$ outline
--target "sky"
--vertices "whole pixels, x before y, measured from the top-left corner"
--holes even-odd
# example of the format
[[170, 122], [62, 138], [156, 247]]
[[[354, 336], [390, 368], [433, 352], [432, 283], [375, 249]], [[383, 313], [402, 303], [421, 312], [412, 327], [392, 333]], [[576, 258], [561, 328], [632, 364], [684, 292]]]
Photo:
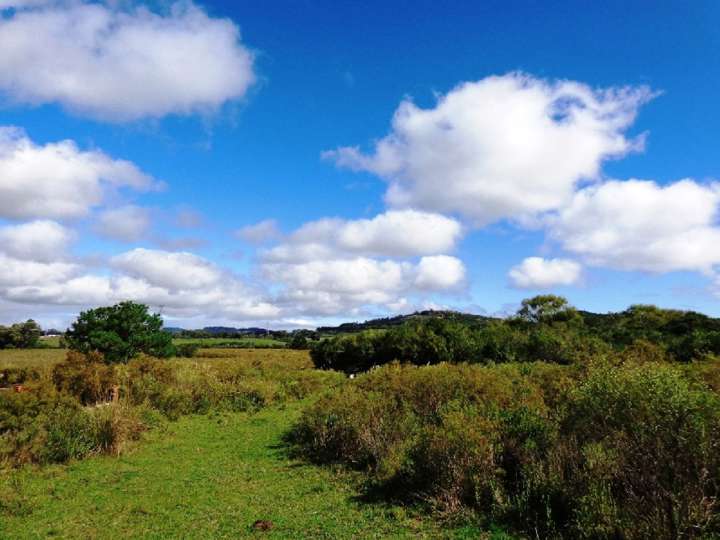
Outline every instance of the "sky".
[[500, 315], [513, 312], [523, 298], [548, 292], [563, 295], [579, 308], [600, 312], [618, 311], [640, 303], [720, 315], [719, 143], [720, 139], [720, 6], [717, 2], [363, 1], [180, 2], [0, 0], [0, 324], [33, 318], [45, 326], [66, 327], [83, 309], [133, 299], [162, 313], [168, 325], [195, 328], [212, 325], [302, 328], [434, 308]]

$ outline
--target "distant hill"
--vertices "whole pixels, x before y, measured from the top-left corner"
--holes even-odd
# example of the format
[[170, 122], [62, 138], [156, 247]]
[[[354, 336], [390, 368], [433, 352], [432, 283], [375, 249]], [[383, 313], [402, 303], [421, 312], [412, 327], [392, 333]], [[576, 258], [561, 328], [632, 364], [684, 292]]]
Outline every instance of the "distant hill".
[[401, 325], [411, 320], [438, 318], [454, 320], [470, 326], [483, 326], [493, 319], [493, 317], [464, 313], [454, 311], [436, 310], [426, 310], [409, 314], [399, 315], [394, 317], [373, 319], [362, 322], [354, 322], [344, 323], [337, 326], [328, 326], [318, 327], [317, 331], [322, 334], [330, 334], [353, 333], [373, 329], [386, 329]]

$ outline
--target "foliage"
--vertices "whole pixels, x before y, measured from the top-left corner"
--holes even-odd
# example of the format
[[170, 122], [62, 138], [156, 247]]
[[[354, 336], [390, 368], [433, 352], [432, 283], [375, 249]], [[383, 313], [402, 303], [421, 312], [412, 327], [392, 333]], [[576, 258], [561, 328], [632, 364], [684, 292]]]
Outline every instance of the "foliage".
[[10, 326], [11, 327], [0, 326], [0, 349], [9, 348], [32, 348], [38, 346], [39, 340], [43, 333], [39, 325], [34, 320], [30, 319], [23, 323], [17, 323]]
[[634, 306], [619, 314], [599, 315], [576, 311], [564, 298], [552, 295], [543, 295], [524, 300], [515, 317], [470, 323], [460, 319], [439, 317], [412, 319], [386, 330], [375, 330], [336, 336], [313, 344], [312, 357], [316, 366], [323, 369], [334, 369], [352, 373], [366, 370], [395, 360], [420, 365], [448, 362], [494, 363], [542, 361], [561, 364], [587, 363], [597, 358], [617, 357], [624, 359], [641, 356], [650, 361], [689, 362], [711, 354], [720, 354], [720, 321], [696, 313], [664, 310], [651, 306]]
[[617, 366], [602, 361], [583, 369], [539, 363], [482, 366], [441, 364], [427, 367], [388, 365], [359, 376], [308, 407], [290, 437], [303, 456], [320, 463], [338, 462], [366, 472], [369, 490], [396, 499], [425, 500], [445, 512], [476, 511], [480, 520], [499, 521], [535, 536], [575, 538], [683, 538], [704, 537], [720, 533], [720, 511], [714, 503], [720, 495], [720, 397], [698, 381], [666, 363], [630, 362]]
[[95, 404], [102, 401], [107, 401], [109, 393], [116, 382], [115, 368], [104, 363], [102, 355], [96, 352], [91, 352], [87, 354], [83, 354], [76, 351], [69, 351], [65, 361], [54, 366], [52, 374], [52, 380], [58, 392], [64, 393], [74, 397], [85, 405]]
[[175, 347], [176, 351], [176, 355], [180, 357], [191, 358], [195, 356], [200, 348], [198, 344], [190, 342], [180, 344]]
[[[185, 417], [172, 425], [171, 436], [164, 430], [149, 431], [141, 445], [119, 460], [103, 457], [84, 460], [62, 470], [26, 468], [0, 475], [0, 538], [170, 538], [201, 539], [214, 538], [333, 539], [345, 540], [365, 538], [419, 539], [440, 538], [492, 538], [470, 524], [447, 525], [439, 522], [425, 512], [398, 504], [360, 504], [355, 497], [355, 476], [296, 461], [283, 450], [282, 435], [298, 417], [301, 403], [289, 403], [283, 408], [268, 408], [256, 414], [236, 413]], [[258, 518], [273, 521], [274, 529], [266, 533], [253, 532], [250, 527]], [[296, 363], [293, 354], [285, 357], [293, 370]], [[493, 540], [511, 539], [499, 534]]]
[[171, 357], [175, 352], [172, 343], [172, 336], [162, 330], [163, 323], [159, 314], [149, 314], [147, 306], [127, 301], [108, 307], [102, 307], [82, 312], [65, 336], [67, 342], [70, 348], [84, 353], [95, 351], [102, 353], [107, 363], [126, 362], [141, 352], [159, 357]]
[[[0, 386], [10, 382], [23, 382], [26, 391], [21, 393], [5, 390], [0, 393], [0, 464], [47, 463], [77, 459], [98, 453], [118, 453], [142, 432], [167, 420], [176, 420], [186, 414], [207, 414], [213, 412], [253, 412], [268, 406], [306, 398], [310, 394], [332, 387], [343, 377], [337, 373], [313, 371], [306, 351], [283, 350], [223, 350], [215, 352], [217, 357], [208, 359], [209, 351], [201, 351], [195, 359], [176, 359], [171, 362], [140, 354], [125, 364], [106, 364], [98, 352], [68, 351], [65, 360], [44, 367], [4, 368], [1, 372]], [[117, 385], [119, 392], [119, 403], [109, 403], [111, 389]]]

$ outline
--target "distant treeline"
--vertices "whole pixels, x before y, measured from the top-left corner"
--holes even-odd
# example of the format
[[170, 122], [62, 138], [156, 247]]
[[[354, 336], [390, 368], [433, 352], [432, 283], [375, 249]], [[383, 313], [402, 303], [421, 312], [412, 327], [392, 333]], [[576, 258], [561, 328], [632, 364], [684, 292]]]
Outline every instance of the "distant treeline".
[[34, 320], [30, 319], [25, 322], [13, 324], [10, 326], [0, 326], [0, 349], [11, 348], [32, 348], [38, 346], [39, 340], [43, 333], [42, 329]]
[[461, 323], [471, 327], [485, 324], [495, 319], [490, 317], [453, 311], [441, 310], [426, 310], [408, 314], [391, 317], [374, 319], [363, 322], [353, 322], [345, 323], [332, 327], [330, 326], [318, 327], [316, 331], [322, 335], [354, 333], [366, 330], [386, 329], [400, 326], [412, 321], [416, 321], [431, 318], [440, 318]]
[[196, 339], [219, 338], [227, 339], [248, 338], [261, 338], [274, 339], [280, 341], [290, 342], [298, 336], [303, 337], [308, 340], [318, 339], [319, 335], [317, 331], [302, 329], [290, 331], [280, 330], [271, 330], [260, 328], [242, 328], [220, 327], [207, 327], [202, 329], [189, 330], [177, 328], [165, 328], [165, 331], [171, 333], [175, 337], [190, 339]]
[[695, 312], [663, 309], [648, 305], [635, 305], [622, 312], [603, 315], [575, 310], [564, 298], [551, 295], [542, 295], [525, 301], [515, 316], [505, 319], [446, 317], [414, 317], [388, 329], [367, 330], [354, 334], [338, 336], [315, 343], [311, 352], [315, 365], [321, 368], [357, 372], [395, 360], [420, 365], [448, 362], [495, 363], [542, 361], [563, 364], [570, 364], [601, 355], [608, 356], [621, 353], [640, 355], [654, 361], [665, 360], [687, 362], [709, 354], [720, 354], [720, 320]]

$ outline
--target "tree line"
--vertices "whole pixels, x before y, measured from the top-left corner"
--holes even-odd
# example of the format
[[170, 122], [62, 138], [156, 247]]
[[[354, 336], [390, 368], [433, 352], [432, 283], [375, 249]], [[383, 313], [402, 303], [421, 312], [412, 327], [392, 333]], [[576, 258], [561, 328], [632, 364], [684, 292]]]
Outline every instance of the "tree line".
[[720, 354], [720, 320], [695, 312], [663, 309], [647, 305], [635, 305], [622, 312], [602, 315], [579, 311], [570, 305], [566, 299], [555, 295], [542, 295], [525, 300], [515, 315], [506, 319], [490, 319], [470, 323], [456, 318], [424, 318], [408, 321], [400, 326], [382, 330], [372, 330], [329, 338], [315, 344], [311, 352], [315, 365], [319, 368], [358, 372], [396, 360], [417, 365], [434, 364], [442, 362], [500, 363], [542, 361], [560, 364], [571, 364], [591, 357], [624, 354], [641, 355], [650, 359], [688, 362], [708, 354]]

